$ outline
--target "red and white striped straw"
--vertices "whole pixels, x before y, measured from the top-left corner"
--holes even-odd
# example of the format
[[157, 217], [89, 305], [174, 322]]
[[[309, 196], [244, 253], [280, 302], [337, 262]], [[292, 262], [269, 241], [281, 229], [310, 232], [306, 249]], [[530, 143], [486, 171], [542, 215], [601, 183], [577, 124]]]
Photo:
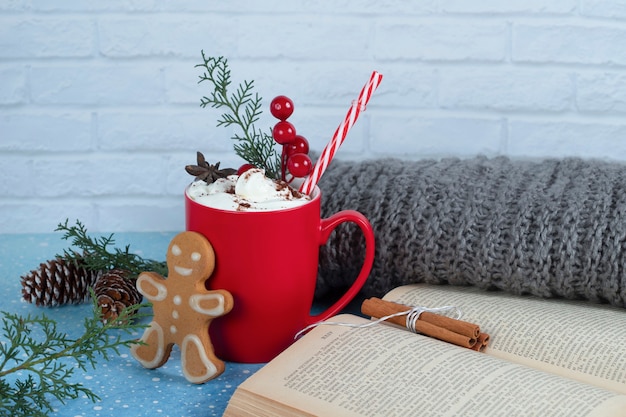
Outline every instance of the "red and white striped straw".
[[374, 71], [370, 78], [361, 91], [357, 100], [353, 102], [344, 120], [338, 127], [333, 136], [322, 152], [311, 173], [306, 179], [300, 187], [300, 191], [306, 194], [310, 194], [332, 160], [335, 154], [345, 139], [349, 130], [353, 126], [361, 112], [364, 111], [373, 93], [379, 85], [382, 80], [382, 74]]

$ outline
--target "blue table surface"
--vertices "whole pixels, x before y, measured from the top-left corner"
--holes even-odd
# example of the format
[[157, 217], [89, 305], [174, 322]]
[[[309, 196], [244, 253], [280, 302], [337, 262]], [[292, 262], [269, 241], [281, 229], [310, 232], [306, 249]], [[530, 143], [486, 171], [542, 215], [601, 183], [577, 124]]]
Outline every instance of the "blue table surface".
[[[169, 360], [164, 366], [155, 370], [143, 369], [124, 347], [119, 355], [113, 354], [109, 361], [99, 360], [95, 369], [88, 368], [87, 373], [77, 369], [71, 382], [78, 382], [98, 395], [102, 399], [95, 403], [85, 397], [67, 401], [63, 404], [53, 399], [54, 412], [50, 416], [120, 416], [221, 416], [232, 394], [238, 385], [260, 368], [262, 364], [227, 363], [225, 372], [217, 378], [200, 385], [190, 383], [183, 377], [180, 366], [180, 353], [176, 346]], [[92, 312], [90, 304], [64, 306], [55, 308], [39, 307], [22, 300], [20, 277], [69, 247], [69, 242], [61, 239], [61, 233], [27, 234], [0, 235], [0, 283], [4, 289], [0, 305], [0, 310], [19, 314], [23, 316], [44, 314], [58, 323], [58, 329], [76, 339], [83, 334], [83, 319]], [[133, 252], [150, 259], [163, 260], [170, 240], [176, 233], [114, 233], [115, 246], [122, 248], [128, 244]], [[141, 337], [139, 332], [132, 337]]]

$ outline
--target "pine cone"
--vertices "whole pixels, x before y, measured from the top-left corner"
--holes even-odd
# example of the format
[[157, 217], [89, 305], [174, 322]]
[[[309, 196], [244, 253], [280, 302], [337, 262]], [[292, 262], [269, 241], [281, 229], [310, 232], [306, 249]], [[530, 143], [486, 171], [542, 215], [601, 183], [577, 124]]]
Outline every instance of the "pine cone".
[[142, 296], [137, 289], [134, 280], [130, 278], [130, 272], [122, 269], [114, 269], [101, 275], [95, 284], [94, 290], [98, 305], [101, 308], [103, 321], [108, 322], [112, 320], [116, 320], [124, 308], [139, 304], [142, 300]]
[[93, 286], [101, 272], [88, 270], [78, 261], [58, 257], [40, 264], [39, 269], [33, 270], [21, 277], [23, 299], [30, 303], [34, 303], [38, 306], [45, 306], [50, 307], [68, 304], [79, 304], [89, 300], [89, 288]]

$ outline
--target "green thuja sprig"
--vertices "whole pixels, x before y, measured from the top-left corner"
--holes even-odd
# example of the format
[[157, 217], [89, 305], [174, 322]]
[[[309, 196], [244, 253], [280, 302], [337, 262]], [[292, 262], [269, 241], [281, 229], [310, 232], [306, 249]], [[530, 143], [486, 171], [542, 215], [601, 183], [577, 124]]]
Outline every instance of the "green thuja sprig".
[[267, 176], [273, 178], [280, 178], [280, 156], [274, 147], [275, 143], [271, 135], [256, 128], [254, 124], [259, 118], [262, 113], [262, 100], [258, 93], [253, 94], [254, 81], [245, 81], [239, 85], [235, 92], [229, 95], [229, 87], [232, 82], [227, 59], [223, 57], [207, 57], [202, 50], [203, 63], [195, 66], [204, 70], [198, 83], [209, 82], [213, 88], [212, 92], [207, 96], [201, 98], [201, 107], [225, 108], [227, 110], [218, 120], [217, 125], [226, 127], [234, 125], [241, 127], [242, 133], [235, 133], [232, 139], [237, 141], [234, 146], [235, 153], [252, 165], [264, 169]]
[[130, 253], [130, 246], [128, 245], [123, 249], [115, 248], [111, 252], [108, 248], [116, 243], [112, 235], [97, 237], [92, 237], [88, 235], [86, 227], [78, 220], [74, 226], [68, 226], [68, 219], [63, 223], [59, 223], [55, 231], [64, 231], [62, 238], [65, 240], [70, 240], [72, 245], [80, 249], [80, 252], [75, 250], [65, 249], [61, 258], [80, 261], [87, 269], [98, 271], [103, 271], [115, 268], [128, 270], [134, 277], [145, 271], [153, 271], [165, 276], [168, 274], [167, 270], [167, 266], [165, 262], [157, 261], [143, 258], [136, 254]]
[[71, 378], [77, 369], [85, 371], [90, 367], [95, 370], [97, 359], [109, 360], [112, 353], [119, 354], [119, 349], [139, 342], [122, 338], [124, 334], [131, 334], [146, 325], [136, 324], [130, 318], [137, 318], [136, 311], [146, 305], [136, 305], [124, 309], [116, 321], [102, 323], [102, 314], [93, 294], [94, 306], [94, 314], [84, 319], [84, 334], [77, 339], [73, 339], [57, 329], [57, 323], [44, 315], [34, 317], [30, 316], [24, 317], [4, 311], [0, 312], [2, 318], [0, 348], [0, 416], [14, 417], [25, 416], [47, 416], [53, 409], [53, 398], [65, 404], [67, 400], [83, 396], [94, 402], [99, 400], [98, 395], [80, 384], [71, 382]]

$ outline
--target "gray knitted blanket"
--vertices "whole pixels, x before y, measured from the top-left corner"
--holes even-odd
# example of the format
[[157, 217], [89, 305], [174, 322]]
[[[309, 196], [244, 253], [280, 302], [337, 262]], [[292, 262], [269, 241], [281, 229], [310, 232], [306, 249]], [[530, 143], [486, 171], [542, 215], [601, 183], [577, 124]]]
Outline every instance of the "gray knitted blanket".
[[[379, 296], [399, 285], [420, 282], [475, 286], [486, 289], [501, 289], [512, 293], [572, 299], [584, 299], [626, 307], [626, 165], [579, 159], [546, 160], [537, 162], [517, 161], [502, 157], [491, 159], [478, 157], [466, 160], [456, 159], [408, 161], [384, 159], [355, 162], [333, 161], [319, 183], [323, 192], [322, 215], [326, 217], [342, 209], [357, 209], [370, 220], [376, 236], [376, 255], [372, 272], [362, 291], [365, 296]], [[361, 232], [355, 225], [341, 225], [321, 251], [317, 296], [337, 291], [351, 283], [360, 268], [364, 253]]]

